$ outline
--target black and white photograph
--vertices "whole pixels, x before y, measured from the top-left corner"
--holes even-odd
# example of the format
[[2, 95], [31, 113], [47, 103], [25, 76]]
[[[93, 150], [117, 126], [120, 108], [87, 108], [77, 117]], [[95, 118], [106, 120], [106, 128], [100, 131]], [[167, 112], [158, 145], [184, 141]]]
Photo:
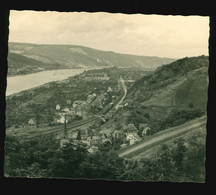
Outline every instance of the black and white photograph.
[[6, 98], [6, 126], [4, 172], [4, 176], [8, 178], [57, 178], [120, 181], [163, 182], [183, 182], [204, 183], [206, 174], [205, 166], [206, 156], [206, 133], [208, 90], [209, 80], [208, 76], [209, 60], [208, 42], [209, 38], [209, 16], [194, 16], [147, 14], [131, 14], [100, 12], [93, 12], [21, 11], [11, 10], [9, 18], [8, 64]]

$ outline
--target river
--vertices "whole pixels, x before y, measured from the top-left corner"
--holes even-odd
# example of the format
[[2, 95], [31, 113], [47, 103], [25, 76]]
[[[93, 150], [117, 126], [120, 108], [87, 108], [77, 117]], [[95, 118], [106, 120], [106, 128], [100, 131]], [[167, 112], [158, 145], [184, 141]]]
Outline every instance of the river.
[[83, 72], [88, 69], [58, 69], [60, 70], [56, 70], [44, 71], [35, 73], [24, 75], [22, 75], [7, 77], [7, 83], [6, 96], [25, 90], [39, 86], [49, 82], [54, 81], [63, 80], [69, 77], [74, 76]]

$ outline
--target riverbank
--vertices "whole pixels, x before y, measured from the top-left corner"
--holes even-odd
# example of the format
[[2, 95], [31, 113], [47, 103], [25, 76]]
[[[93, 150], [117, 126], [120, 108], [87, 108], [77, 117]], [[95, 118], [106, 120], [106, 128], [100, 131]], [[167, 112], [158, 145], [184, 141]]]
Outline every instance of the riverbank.
[[9, 76], [7, 78], [7, 83], [6, 96], [13, 95], [11, 94], [17, 93], [21, 91], [33, 88], [44, 84], [49, 82], [62, 80], [72, 76], [74, 76], [83, 72], [88, 69], [61, 69], [57, 70], [48, 70], [29, 74], [25, 75]]

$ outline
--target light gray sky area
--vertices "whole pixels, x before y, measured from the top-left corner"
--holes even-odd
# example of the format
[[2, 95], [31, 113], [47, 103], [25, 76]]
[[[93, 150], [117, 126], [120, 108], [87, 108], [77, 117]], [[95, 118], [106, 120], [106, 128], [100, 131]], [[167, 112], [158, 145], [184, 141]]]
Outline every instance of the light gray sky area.
[[147, 56], [153, 56], [179, 58], [202, 55], [208, 55], [209, 21], [209, 17], [193, 16], [172, 16], [152, 15], [134, 14], [128, 15], [119, 13], [115, 14], [100, 12], [93, 13], [81, 12], [53, 12], [49, 11], [45, 12], [29, 11], [10, 11], [10, 25], [9, 42], [18, 42], [44, 44], [65, 44], [80, 45], [106, 51]]

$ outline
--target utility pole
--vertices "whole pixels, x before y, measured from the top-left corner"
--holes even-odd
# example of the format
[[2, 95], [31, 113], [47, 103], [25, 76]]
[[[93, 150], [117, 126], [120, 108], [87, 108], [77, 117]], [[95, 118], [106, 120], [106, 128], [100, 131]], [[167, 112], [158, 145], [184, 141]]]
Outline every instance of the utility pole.
[[64, 115], [64, 138], [65, 140], [68, 136], [67, 128], [66, 123], [66, 115]]

